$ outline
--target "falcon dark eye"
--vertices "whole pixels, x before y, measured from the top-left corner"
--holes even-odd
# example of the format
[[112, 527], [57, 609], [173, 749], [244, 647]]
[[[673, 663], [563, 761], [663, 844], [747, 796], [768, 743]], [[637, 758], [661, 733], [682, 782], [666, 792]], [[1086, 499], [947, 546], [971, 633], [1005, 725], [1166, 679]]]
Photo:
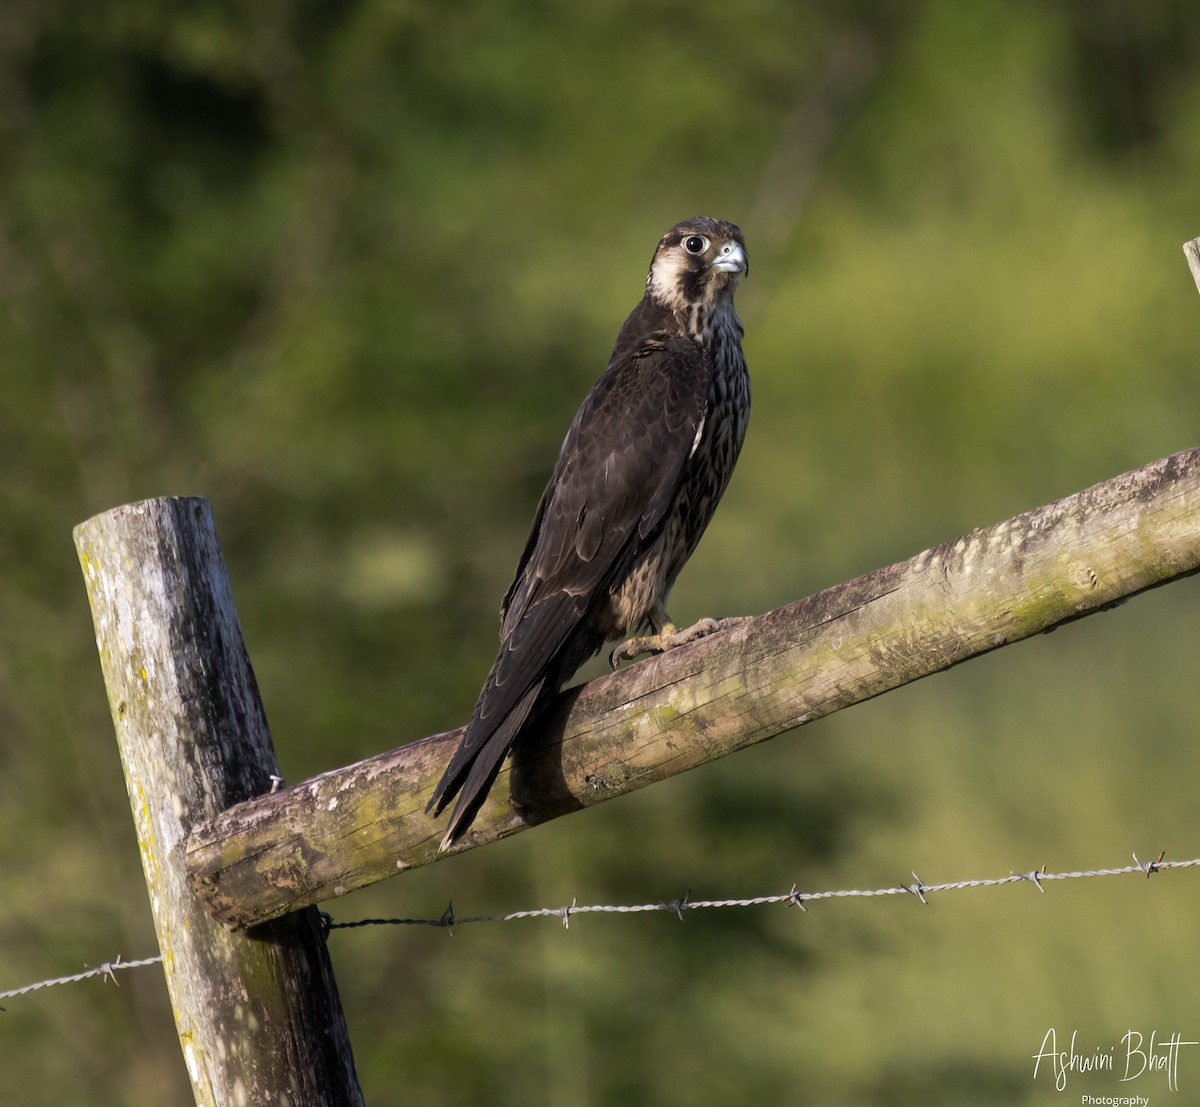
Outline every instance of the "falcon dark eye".
[[708, 246], [708, 241], [704, 238], [700, 236], [689, 236], [683, 243], [685, 249], [689, 254], [698, 255], [704, 252]]

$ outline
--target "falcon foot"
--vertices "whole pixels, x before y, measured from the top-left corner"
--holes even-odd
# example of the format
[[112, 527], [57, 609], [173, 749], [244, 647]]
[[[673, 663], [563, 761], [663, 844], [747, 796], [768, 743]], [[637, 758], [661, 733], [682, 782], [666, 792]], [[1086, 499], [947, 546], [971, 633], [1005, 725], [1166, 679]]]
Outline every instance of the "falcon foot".
[[738, 616], [720, 619], [708, 618], [702, 619], [690, 627], [680, 630], [668, 621], [654, 634], [630, 639], [615, 648], [610, 655], [610, 664], [615, 671], [622, 660], [632, 660], [640, 655], [662, 653], [746, 621], [749, 617]]

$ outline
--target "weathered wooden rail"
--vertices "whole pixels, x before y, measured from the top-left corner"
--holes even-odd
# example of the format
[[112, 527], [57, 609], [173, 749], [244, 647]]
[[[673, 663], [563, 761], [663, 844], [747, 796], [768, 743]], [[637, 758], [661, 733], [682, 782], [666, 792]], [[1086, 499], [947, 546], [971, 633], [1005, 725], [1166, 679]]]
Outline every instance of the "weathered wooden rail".
[[[734, 628], [566, 692], [504, 767], [475, 823], [455, 851], [486, 843], [575, 810], [614, 798], [1014, 641], [1028, 637], [1200, 568], [1200, 448], [1178, 454], [748, 621]], [[425, 803], [461, 731], [440, 734], [238, 805], [192, 828], [186, 859], [200, 900], [227, 926], [246, 927], [437, 859], [442, 827], [425, 813]]]

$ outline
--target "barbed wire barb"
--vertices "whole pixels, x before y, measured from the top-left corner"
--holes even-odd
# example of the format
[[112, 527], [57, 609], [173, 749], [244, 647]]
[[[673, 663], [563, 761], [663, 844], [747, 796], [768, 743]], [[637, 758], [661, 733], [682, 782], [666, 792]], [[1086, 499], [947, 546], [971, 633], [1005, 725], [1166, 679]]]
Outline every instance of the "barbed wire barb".
[[924, 893], [927, 889], [921, 879], [915, 872], [910, 873], [914, 877], [915, 884], [908, 886], [901, 886], [905, 891], [909, 892], [917, 897], [923, 905], [929, 905]]
[[1046, 865], [1044, 864], [1039, 868], [1027, 873], [1018, 873], [1012, 870], [1012, 876], [1020, 880], [1033, 883], [1043, 895], [1046, 891], [1042, 883], [1042, 878], [1046, 873]]
[[1147, 878], [1159, 870], [1165, 856], [1165, 850], [1161, 852], [1156, 860], [1144, 863], [1140, 861], [1136, 853], [1132, 853], [1131, 855], [1136, 865], [1146, 873]]

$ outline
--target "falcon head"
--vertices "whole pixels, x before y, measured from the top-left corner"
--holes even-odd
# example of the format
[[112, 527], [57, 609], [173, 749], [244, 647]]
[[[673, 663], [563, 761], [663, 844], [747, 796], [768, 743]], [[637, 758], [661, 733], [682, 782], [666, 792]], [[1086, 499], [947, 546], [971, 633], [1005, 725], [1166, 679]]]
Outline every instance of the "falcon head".
[[679, 223], [663, 236], [656, 249], [647, 278], [647, 292], [651, 298], [676, 312], [699, 306], [714, 306], [721, 300], [731, 297], [740, 274], [748, 274], [748, 259], [740, 227], [733, 224], [708, 217], [701, 216]]

